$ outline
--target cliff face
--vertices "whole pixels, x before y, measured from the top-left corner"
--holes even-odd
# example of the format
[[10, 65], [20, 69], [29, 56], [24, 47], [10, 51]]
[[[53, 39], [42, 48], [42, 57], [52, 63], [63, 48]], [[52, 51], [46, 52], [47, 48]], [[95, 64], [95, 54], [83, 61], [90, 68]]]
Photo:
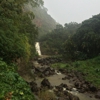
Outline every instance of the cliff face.
[[26, 7], [25, 5], [25, 10], [28, 10], [33, 12], [35, 16], [35, 20], [34, 18], [33, 23], [38, 27], [39, 31], [39, 37], [40, 37], [45, 34], [46, 34], [56, 28], [56, 24], [57, 24], [55, 20], [47, 13], [47, 9], [44, 7], [40, 7], [42, 6], [32, 8], [32, 6], [31, 5], [27, 5]]
[[47, 9], [46, 8], [38, 7], [36, 8], [34, 8], [33, 11], [35, 15], [34, 23], [36, 24], [39, 29], [39, 36], [41, 36], [51, 31], [52, 30], [56, 27], [56, 21], [47, 13]]

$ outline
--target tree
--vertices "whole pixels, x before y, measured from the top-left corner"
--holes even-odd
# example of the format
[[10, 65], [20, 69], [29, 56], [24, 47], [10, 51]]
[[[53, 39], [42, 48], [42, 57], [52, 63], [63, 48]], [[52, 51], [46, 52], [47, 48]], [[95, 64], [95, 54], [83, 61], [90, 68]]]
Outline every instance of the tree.
[[[74, 34], [71, 38], [71, 39], [76, 46], [76, 49], [74, 51], [75, 54], [77, 51], [81, 54], [84, 55], [83, 58], [83, 59], [90, 58], [97, 56], [100, 52], [100, 44], [99, 46], [100, 40], [100, 14], [99, 14], [97, 15], [96, 15], [91, 18], [87, 20], [83, 21], [81, 27], [77, 30], [76, 34]], [[67, 46], [69, 44], [66, 44], [66, 48]], [[66, 51], [68, 50], [67, 48]], [[69, 53], [71, 53], [70, 51]]]
[[64, 52], [64, 50], [63, 47], [64, 49], [63, 45], [66, 40], [72, 35], [75, 34], [75, 33], [77, 29], [77, 27], [78, 29], [80, 25], [75, 23], [71, 23], [71, 26], [69, 22], [69, 24], [66, 24], [64, 28], [61, 24], [60, 26], [60, 24], [56, 25], [56, 28], [47, 34], [40, 38], [41, 46], [42, 54], [48, 54], [52, 55], [57, 54], [63, 54]]
[[1, 57], [6, 61], [10, 61], [15, 60], [19, 58], [23, 58], [28, 60], [29, 59], [32, 52], [36, 53], [35, 52], [35, 51], [36, 50], [32, 51], [34, 49], [30, 49], [32, 48], [36, 49], [34, 47], [34, 43], [38, 33], [38, 31], [36, 27], [32, 22], [32, 20], [34, 17], [33, 13], [29, 12], [24, 12], [24, 4], [29, 3], [36, 5], [37, 4], [43, 3], [42, 0], [3, 0], [1, 1], [0, 2], [0, 57]]

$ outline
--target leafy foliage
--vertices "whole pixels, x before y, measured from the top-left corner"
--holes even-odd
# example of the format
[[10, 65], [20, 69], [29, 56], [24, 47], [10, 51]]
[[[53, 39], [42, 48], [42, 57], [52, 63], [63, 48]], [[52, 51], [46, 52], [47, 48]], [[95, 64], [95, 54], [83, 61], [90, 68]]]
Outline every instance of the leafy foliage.
[[[89, 19], [83, 22], [81, 26], [77, 31], [75, 35], [71, 37], [67, 42], [66, 40], [65, 47], [66, 56], [68, 59], [67, 54], [68, 54], [72, 57], [73, 54], [74, 58], [75, 59], [79, 59], [77, 58], [81, 59], [84, 59], [93, 57], [97, 56], [100, 52], [100, 44], [99, 46], [100, 42], [100, 14], [96, 15]], [[76, 48], [73, 49], [72, 47], [72, 51], [70, 51], [71, 45], [73, 45], [71, 46]], [[69, 43], [72, 41], [72, 44]]]
[[2, 57], [4, 61], [11, 62], [11, 61], [15, 61], [19, 58], [24, 58], [25, 61], [29, 61], [28, 60], [32, 54], [32, 57], [35, 53], [35, 46], [34, 48], [35, 41], [37, 37], [38, 33], [38, 31], [36, 27], [32, 22], [33, 18], [34, 18], [34, 14], [30, 12], [24, 11], [25, 7], [23, 6], [27, 3], [31, 3], [32, 5], [36, 5], [43, 4], [43, 1], [41, 0], [22, 0], [18, 1], [14, 0], [2, 0], [4, 1], [0, 1], [0, 57]]
[[40, 45], [42, 53], [43, 54], [48, 54], [52, 55], [57, 54], [62, 54], [64, 50], [63, 51], [64, 46], [63, 48], [63, 43], [71, 36], [74, 34], [75, 34], [75, 33], [78, 27], [79, 29], [80, 26], [81, 25], [75, 22], [72, 22], [68, 24], [66, 23], [64, 27], [63, 26], [58, 24], [57, 26], [56, 24], [56, 29], [52, 30], [53, 31], [45, 35], [40, 38], [41, 46]]
[[34, 100], [34, 97], [29, 87], [25, 81], [17, 74], [19, 73], [16, 73], [16, 66], [14, 64], [8, 65], [4, 62], [5, 61], [0, 60], [0, 100], [9, 100], [7, 99], [14, 100]]

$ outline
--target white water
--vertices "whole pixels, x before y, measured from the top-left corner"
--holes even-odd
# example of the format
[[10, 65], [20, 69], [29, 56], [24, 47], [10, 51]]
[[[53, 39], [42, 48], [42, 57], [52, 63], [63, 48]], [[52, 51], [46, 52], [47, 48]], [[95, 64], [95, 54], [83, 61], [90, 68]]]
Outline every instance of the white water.
[[35, 45], [36, 51], [37, 52], [40, 57], [41, 55], [41, 53], [39, 41], [38, 43], [37, 41]]

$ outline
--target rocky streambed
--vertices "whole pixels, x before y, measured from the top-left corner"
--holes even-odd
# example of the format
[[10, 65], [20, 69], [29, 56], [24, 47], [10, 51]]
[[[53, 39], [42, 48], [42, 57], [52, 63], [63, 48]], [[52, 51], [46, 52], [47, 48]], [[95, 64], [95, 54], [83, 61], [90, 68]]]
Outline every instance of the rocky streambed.
[[[48, 58], [48, 59], [46, 58], [45, 60], [41, 59], [43, 60], [39, 59], [38, 61], [33, 62], [34, 64], [33, 69], [32, 67], [31, 72], [35, 78], [30, 78], [32, 79], [27, 78], [27, 76], [24, 76], [25, 79], [28, 83], [29, 84], [32, 91], [36, 96], [38, 100], [100, 100], [100, 90], [99, 90], [94, 86], [90, 83], [84, 80], [84, 74], [79, 72], [72, 71], [68, 71], [64, 69], [55, 69], [51, 68], [49, 63], [51, 63], [55, 61], [52, 59]], [[44, 91], [54, 94], [53, 98], [52, 95], [50, 98], [44, 99], [40, 97], [39, 96], [40, 92], [42, 93]], [[57, 59], [54, 60], [56, 61], [62, 61], [58, 59]]]

